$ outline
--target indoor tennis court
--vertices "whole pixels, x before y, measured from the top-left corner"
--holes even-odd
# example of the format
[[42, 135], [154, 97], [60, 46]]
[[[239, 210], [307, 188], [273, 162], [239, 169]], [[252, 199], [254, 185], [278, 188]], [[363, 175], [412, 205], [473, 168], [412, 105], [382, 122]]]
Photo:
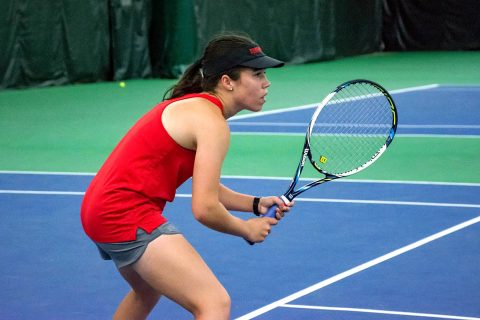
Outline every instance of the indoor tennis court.
[[[361, 78], [378, 82], [390, 92], [399, 110], [397, 135], [388, 150], [375, 164], [356, 175], [312, 188], [297, 198], [295, 207], [275, 228], [264, 243], [250, 246], [242, 239], [215, 232], [197, 223], [191, 212], [191, 180], [179, 188], [174, 202], [166, 205], [165, 216], [177, 226], [198, 251], [230, 294], [232, 301], [232, 319], [330, 319], [339, 320], [480, 319], [480, 124], [480, 52], [476, 50], [406, 51], [372, 52], [301, 64], [289, 63], [286, 67], [266, 71], [271, 84], [264, 109], [261, 113], [242, 113], [230, 119], [231, 145], [222, 170], [222, 183], [236, 191], [258, 195], [280, 195], [288, 186], [296, 168], [311, 113], [324, 96], [342, 82]], [[129, 287], [116, 271], [113, 262], [100, 260], [97, 249], [81, 228], [79, 209], [85, 190], [105, 159], [128, 129], [146, 112], [162, 100], [163, 94], [175, 79], [143, 78], [117, 80], [0, 89], [0, 242], [3, 246], [0, 256], [0, 319], [110, 319]], [[189, 312], [163, 297], [148, 319], [191, 319]], [[301, 183], [309, 182], [317, 176], [316, 170], [306, 167]], [[249, 218], [250, 214], [234, 212], [237, 216]]]

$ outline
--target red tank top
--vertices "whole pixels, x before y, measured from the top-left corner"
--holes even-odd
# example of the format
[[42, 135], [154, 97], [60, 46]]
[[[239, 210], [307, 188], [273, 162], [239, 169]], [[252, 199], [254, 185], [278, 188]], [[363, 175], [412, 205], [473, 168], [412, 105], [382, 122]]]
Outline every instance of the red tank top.
[[206, 94], [190, 94], [180, 98], [164, 101], [145, 114], [129, 131], [118, 144], [96, 175], [89, 186], [84, 197], [81, 210], [81, 216], [82, 224], [87, 235], [94, 241], [110, 243], [135, 240], [137, 228], [141, 228], [149, 233], [167, 221], [162, 212], [167, 201], [173, 201], [177, 188], [193, 175], [195, 152], [182, 147], [173, 140], [164, 128], [161, 118], [164, 110], [170, 103], [180, 100], [196, 97], [201, 97], [207, 99], [222, 109], [222, 103], [216, 98]]

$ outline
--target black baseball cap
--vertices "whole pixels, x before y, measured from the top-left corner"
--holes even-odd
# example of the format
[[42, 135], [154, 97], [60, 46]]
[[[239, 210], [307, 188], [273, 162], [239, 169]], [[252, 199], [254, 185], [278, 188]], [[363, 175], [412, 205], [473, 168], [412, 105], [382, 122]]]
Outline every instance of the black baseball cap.
[[259, 45], [253, 43], [253, 44], [239, 46], [228, 51], [222, 58], [203, 65], [203, 74], [206, 76], [218, 75], [235, 67], [247, 67], [257, 69], [277, 68], [284, 66], [285, 63], [279, 60], [270, 57], [265, 54]]

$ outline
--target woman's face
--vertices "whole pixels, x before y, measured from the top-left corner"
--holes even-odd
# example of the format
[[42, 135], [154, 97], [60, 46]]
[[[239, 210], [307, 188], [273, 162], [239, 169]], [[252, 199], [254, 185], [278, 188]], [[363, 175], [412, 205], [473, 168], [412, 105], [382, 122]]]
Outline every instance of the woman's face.
[[266, 97], [270, 83], [267, 78], [265, 69], [255, 69], [245, 68], [240, 73], [240, 78], [234, 81], [233, 92], [236, 103], [243, 109], [249, 110], [255, 112], [261, 110], [263, 105], [266, 101]]

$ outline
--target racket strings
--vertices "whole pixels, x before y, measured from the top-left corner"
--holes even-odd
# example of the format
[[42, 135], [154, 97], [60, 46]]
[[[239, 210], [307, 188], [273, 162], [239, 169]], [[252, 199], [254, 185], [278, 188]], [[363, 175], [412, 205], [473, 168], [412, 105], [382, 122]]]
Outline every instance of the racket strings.
[[372, 85], [364, 83], [354, 83], [339, 90], [323, 108], [318, 115], [311, 129], [310, 136], [310, 146], [313, 159], [323, 171], [333, 174], [341, 174], [356, 169], [371, 160], [385, 143], [389, 135], [392, 124], [392, 115], [390, 103], [382, 92]]

